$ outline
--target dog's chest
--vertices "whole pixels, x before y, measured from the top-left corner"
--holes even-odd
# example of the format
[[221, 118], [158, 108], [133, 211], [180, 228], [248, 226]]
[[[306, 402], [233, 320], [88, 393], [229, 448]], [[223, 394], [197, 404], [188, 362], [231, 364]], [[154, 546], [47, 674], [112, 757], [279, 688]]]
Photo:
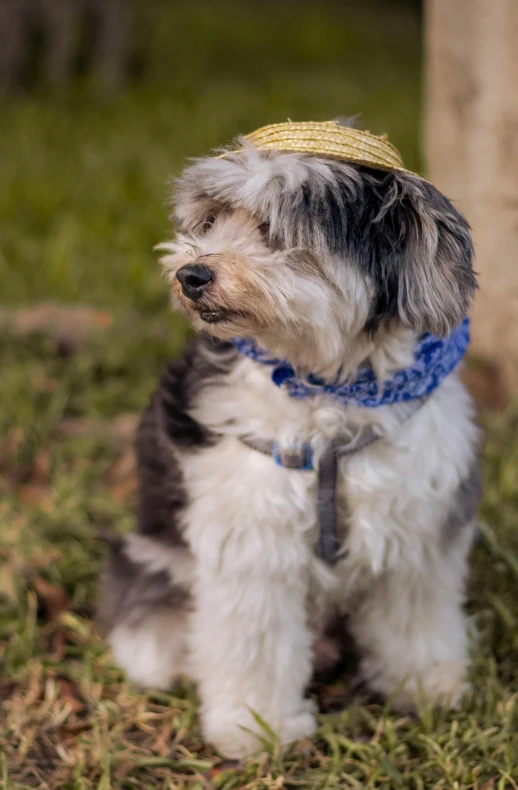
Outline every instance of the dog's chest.
[[[273, 386], [270, 379], [254, 368], [247, 372], [246, 365], [243, 378], [215, 394], [200, 401], [195, 415], [222, 435], [217, 444], [184, 460], [184, 473], [190, 504], [185, 517], [188, 536], [195, 553], [209, 563], [256, 570], [264, 563], [272, 571], [287, 572], [310, 564], [314, 558], [321, 526], [317, 514], [318, 474], [316, 470], [303, 471], [281, 467], [272, 457], [246, 445], [241, 438], [250, 437], [277, 441], [284, 449], [309, 442], [317, 458], [346, 421], [343, 407], [326, 402], [322, 405], [295, 400]], [[348, 463], [341, 463], [336, 476], [336, 511], [338, 536], [345, 540], [349, 524], [348, 487]]]
[[184, 467], [184, 475], [191, 503], [185, 515], [187, 535], [196, 555], [211, 564], [227, 563], [234, 568], [256, 568], [263, 563], [282, 571], [305, 562], [308, 547], [316, 538], [316, 474], [310, 471], [305, 472], [285, 469], [277, 465], [273, 459], [246, 446], [237, 438], [225, 437], [215, 446], [187, 460]]
[[[192, 415], [221, 437], [214, 446], [197, 450], [182, 457], [182, 472], [189, 504], [183, 514], [185, 535], [205, 572], [212, 568], [231, 576], [253, 574], [281, 578], [312, 575], [355, 591], [386, 570], [394, 570], [403, 565], [421, 571], [430, 552], [438, 551], [441, 525], [448, 515], [451, 501], [472, 460], [477, 431], [471, 420], [470, 402], [458, 378], [453, 374], [414, 416], [402, 425], [389, 410], [344, 407], [326, 398], [299, 401], [273, 385], [267, 370], [244, 359], [224, 380], [202, 390]], [[251, 437], [277, 443], [283, 448], [310, 441], [316, 465], [331, 440], [351, 429], [374, 424], [385, 438], [340, 461], [337, 472], [335, 493], [338, 537], [342, 540], [340, 560], [331, 569], [315, 557], [320, 525], [317, 517], [318, 471], [301, 471], [280, 467], [273, 458], [247, 446], [242, 438]]]

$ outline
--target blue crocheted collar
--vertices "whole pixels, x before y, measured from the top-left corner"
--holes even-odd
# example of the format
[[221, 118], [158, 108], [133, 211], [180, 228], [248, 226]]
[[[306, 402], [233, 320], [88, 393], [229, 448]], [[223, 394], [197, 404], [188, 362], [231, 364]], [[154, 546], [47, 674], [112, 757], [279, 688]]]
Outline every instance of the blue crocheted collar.
[[311, 374], [304, 378], [298, 378], [292, 366], [286, 361], [273, 357], [266, 351], [258, 347], [252, 340], [245, 338], [236, 338], [232, 341], [237, 350], [242, 354], [258, 362], [272, 367], [272, 381], [278, 386], [283, 386], [292, 397], [304, 399], [320, 395], [329, 396], [345, 404], [352, 404], [365, 407], [375, 407], [383, 405], [399, 403], [426, 396], [438, 387], [460, 362], [466, 352], [469, 342], [469, 319], [467, 318], [445, 338], [438, 338], [429, 332], [420, 336], [414, 351], [414, 362], [411, 366], [395, 371], [391, 378], [383, 382], [378, 381], [371, 367], [366, 367], [359, 369], [354, 379], [345, 381], [325, 381]]

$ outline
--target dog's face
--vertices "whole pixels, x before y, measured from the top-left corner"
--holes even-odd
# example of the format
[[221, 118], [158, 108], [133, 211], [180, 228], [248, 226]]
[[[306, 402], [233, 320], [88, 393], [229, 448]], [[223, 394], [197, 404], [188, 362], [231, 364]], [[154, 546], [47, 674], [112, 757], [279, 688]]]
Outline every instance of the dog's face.
[[239, 152], [201, 160], [187, 169], [177, 183], [175, 217], [179, 232], [175, 242], [165, 245], [164, 264], [170, 276], [174, 297], [191, 317], [195, 326], [223, 339], [249, 335], [270, 349], [307, 349], [307, 359], [321, 359], [324, 366], [341, 357], [357, 335], [401, 325], [444, 336], [463, 319], [476, 286], [472, 265], [472, 246], [467, 223], [446, 198], [424, 180], [403, 172], [388, 172], [297, 154], [261, 152], [249, 145]]

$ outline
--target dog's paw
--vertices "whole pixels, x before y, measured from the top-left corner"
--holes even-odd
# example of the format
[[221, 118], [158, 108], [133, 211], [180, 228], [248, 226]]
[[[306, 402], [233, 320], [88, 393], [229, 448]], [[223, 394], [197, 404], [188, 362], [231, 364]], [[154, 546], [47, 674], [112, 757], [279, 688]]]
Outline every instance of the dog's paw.
[[235, 728], [219, 729], [213, 732], [205, 728], [205, 737], [207, 741], [211, 743], [222, 757], [232, 760], [237, 760], [253, 754], [261, 749], [262, 745], [260, 739], [255, 733], [247, 731], [240, 726], [236, 726]]
[[[279, 730], [279, 736], [283, 747], [287, 747], [293, 743], [304, 738], [307, 738], [313, 735], [316, 729], [316, 722], [314, 716], [309, 710], [305, 710], [297, 715], [285, 720]], [[306, 702], [311, 703], [308, 699]]]
[[[267, 739], [267, 735], [252, 718], [244, 724], [245, 717], [238, 717], [234, 724], [227, 722], [223, 727], [221, 722], [212, 724], [206, 720], [204, 729], [207, 740], [211, 742], [222, 756], [231, 759], [239, 759], [259, 751], [263, 745], [262, 740]], [[275, 725], [270, 725], [278, 737], [282, 747], [286, 748], [296, 741], [309, 737], [315, 732], [316, 726], [315, 718], [307, 708], [313, 703], [309, 700], [305, 700], [309, 705], [304, 704], [300, 713], [286, 719]]]
[[466, 666], [464, 661], [452, 661], [431, 665], [428, 669], [422, 670], [418, 674], [410, 675], [402, 679], [398, 679], [391, 675], [380, 673], [366, 678], [367, 685], [373, 691], [380, 694], [387, 699], [393, 709], [403, 713], [414, 712], [424, 705], [436, 707], [457, 708], [470, 687], [466, 680]]

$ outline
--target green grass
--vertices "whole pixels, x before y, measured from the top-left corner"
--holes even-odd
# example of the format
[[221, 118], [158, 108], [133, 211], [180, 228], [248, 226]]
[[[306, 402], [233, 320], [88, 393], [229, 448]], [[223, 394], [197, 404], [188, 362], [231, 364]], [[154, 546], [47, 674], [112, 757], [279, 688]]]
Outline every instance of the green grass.
[[353, 699], [338, 713], [322, 715], [316, 738], [284, 755], [271, 743], [261, 755], [237, 767], [224, 764], [200, 738], [195, 691], [187, 684], [168, 694], [139, 694], [125, 682], [91, 623], [97, 592], [97, 575], [104, 552], [103, 533], [130, 529], [134, 520], [131, 490], [123, 471], [129, 453], [110, 434], [62, 437], [59, 428], [64, 419], [103, 420], [142, 410], [166, 359], [179, 353], [188, 332], [183, 321], [169, 312], [167, 289], [151, 248], [169, 234], [167, 216], [168, 178], [178, 172], [184, 159], [222, 144], [238, 132], [283, 119], [325, 119], [341, 113], [361, 113], [363, 125], [375, 132], [387, 131], [402, 151], [408, 168], [419, 170], [420, 30], [409, 4], [267, 3], [141, 4], [136, 46], [145, 61], [144, 77], [118, 97], [101, 97], [93, 85], [82, 84], [61, 95], [49, 95], [42, 85], [35, 94], [4, 102], [0, 112], [0, 303], [16, 309], [44, 300], [94, 306], [114, 313], [113, 327], [94, 335], [77, 353], [64, 357], [48, 338], [0, 339], [0, 688], [0, 781], [5, 789], [28, 787], [79, 790], [118, 788], [390, 788], [479, 790], [517, 788], [518, 546], [518, 409], [512, 405], [502, 414], [483, 414], [488, 436], [484, 457], [486, 484], [482, 514], [484, 539], [474, 552], [468, 606], [476, 638], [473, 653], [473, 692], [458, 712], [423, 712], [416, 718], [398, 716], [381, 707]]

